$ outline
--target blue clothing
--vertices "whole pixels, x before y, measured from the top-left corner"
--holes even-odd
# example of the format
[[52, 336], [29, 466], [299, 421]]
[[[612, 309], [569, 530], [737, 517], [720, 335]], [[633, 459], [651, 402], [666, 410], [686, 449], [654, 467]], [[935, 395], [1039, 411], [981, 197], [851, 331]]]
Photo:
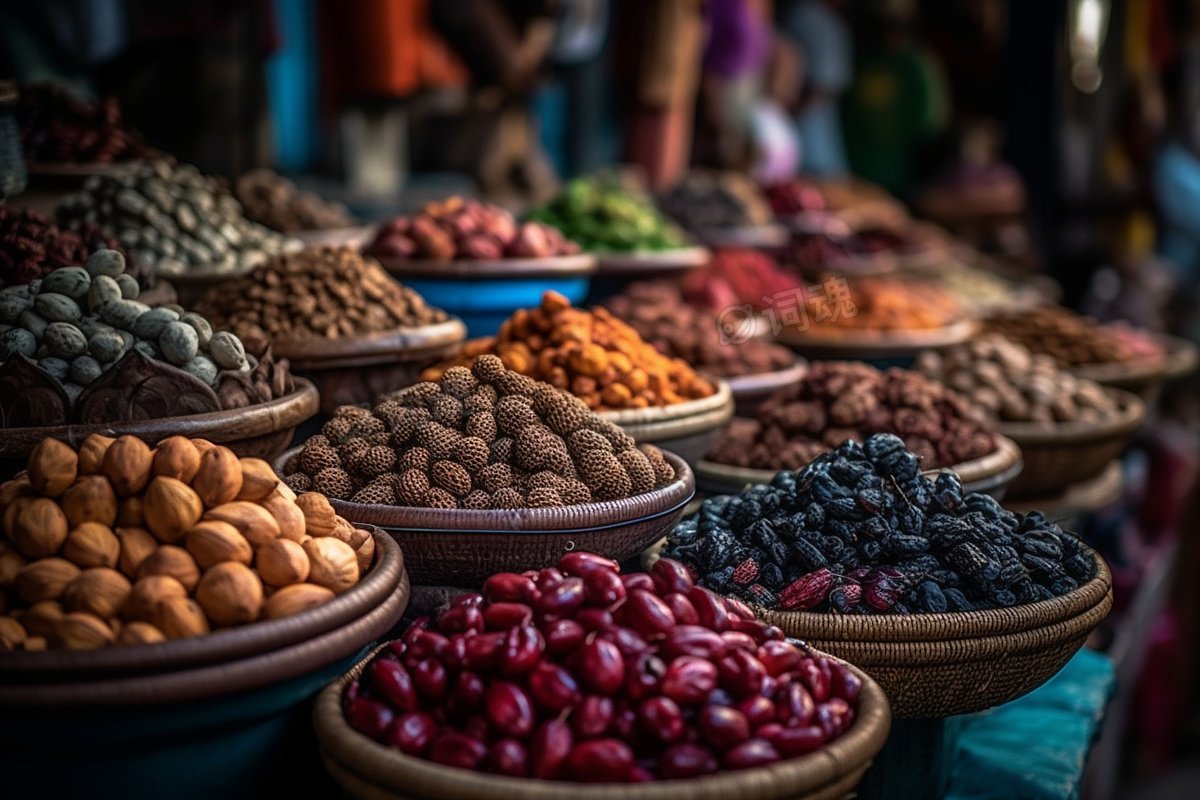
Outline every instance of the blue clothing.
[[817, 91], [830, 96], [815, 100], [797, 114], [795, 122], [796, 131], [802, 146], [802, 170], [807, 173], [822, 175], [845, 174], [848, 170], [837, 98], [851, 83], [853, 75], [853, 58], [850, 31], [841, 16], [820, 0], [804, 0], [789, 5], [782, 13], [780, 23], [784, 31], [798, 42], [804, 53], [807, 83]]
[[1173, 264], [1185, 285], [1195, 286], [1200, 280], [1200, 158], [1178, 142], [1172, 142], [1163, 149], [1155, 166], [1154, 177], [1154, 189], [1162, 220], [1159, 245], [1160, 254]]

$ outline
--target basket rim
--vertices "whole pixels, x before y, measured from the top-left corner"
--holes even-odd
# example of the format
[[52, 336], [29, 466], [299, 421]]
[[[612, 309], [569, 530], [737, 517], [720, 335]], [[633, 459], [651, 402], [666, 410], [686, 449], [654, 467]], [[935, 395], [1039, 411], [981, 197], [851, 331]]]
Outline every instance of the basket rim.
[[797, 355], [790, 366], [769, 372], [727, 377], [723, 378], [729, 385], [735, 400], [770, 394], [795, 382], [801, 380], [808, 370], [809, 363]]
[[546, 257], [519, 257], [495, 259], [405, 259], [383, 256], [374, 256], [388, 273], [399, 278], [445, 279], [462, 280], [501, 280], [515, 278], [562, 277], [588, 275], [596, 271], [597, 257], [589, 252], [577, 254]]
[[803, 354], [808, 351], [818, 351], [835, 353], [845, 358], [852, 358], [864, 352], [872, 356], [908, 354], [916, 350], [944, 348], [964, 342], [974, 336], [979, 326], [977, 321], [968, 317], [964, 317], [937, 328], [892, 330], [874, 329], [847, 329], [839, 333], [814, 333], [811, 329], [801, 332], [786, 328], [782, 329], [776, 339]]
[[718, 248], [776, 248], [785, 246], [790, 239], [791, 231], [786, 225], [775, 220], [764, 224], [742, 224], [726, 226], [711, 226], [687, 229], [689, 234], [709, 247]]
[[597, 259], [597, 271], [602, 274], [615, 274], [684, 270], [702, 267], [710, 260], [712, 253], [709, 248], [701, 245], [690, 245], [682, 247], [660, 250], [611, 251], [592, 251]]
[[272, 339], [272, 349], [277, 356], [287, 358], [296, 365], [326, 366], [328, 362], [366, 358], [390, 357], [389, 361], [400, 362], [417, 360], [429, 351], [461, 343], [467, 338], [467, 327], [460, 318], [451, 315], [443, 321], [415, 327], [400, 327], [390, 331], [329, 339], [316, 337]]
[[669, 446], [679, 439], [711, 432], [713, 441], [707, 444], [706, 448], [715, 443], [718, 432], [736, 413], [736, 405], [731, 396], [728, 403], [712, 410], [676, 419], [670, 419], [658, 422], [636, 423], [623, 423], [618, 426], [640, 443], [659, 443]]
[[716, 379], [714, 393], [707, 396], [670, 405], [596, 412], [601, 418], [620, 426], [655, 424], [674, 421], [708, 412], [728, 406], [732, 409], [733, 397], [729, 382], [723, 379]]
[[1105, 392], [1118, 403], [1117, 414], [1095, 423], [1074, 421], [1052, 423], [1048, 424], [1028, 422], [995, 422], [997, 430], [1022, 446], [1080, 445], [1130, 435], [1138, 429], [1144, 421], [1146, 413], [1145, 403], [1134, 393], [1113, 387], [1103, 387]]
[[327, 246], [334, 247], [342, 247], [347, 246], [358, 247], [374, 236], [378, 225], [374, 223], [360, 224], [330, 228], [319, 228], [296, 231], [289, 235], [303, 243], [306, 248]]
[[336, 629], [374, 607], [395, 591], [405, 572], [403, 553], [398, 543], [377, 528], [372, 529], [377, 549], [372, 566], [355, 586], [326, 603], [294, 615], [275, 620], [262, 620], [202, 636], [156, 643], [104, 648], [88, 651], [0, 652], [0, 673], [9, 676], [79, 673], [144, 673], [191, 667], [248, 657], [284, 647]]
[[[675, 479], [669, 484], [629, 498], [553, 508], [491, 510], [446, 509], [369, 505], [330, 498], [330, 503], [338, 514], [355, 524], [371, 524], [387, 529], [410, 530], [461, 534], [468, 533], [571, 533], [619, 526], [641, 519], [667, 514], [687, 503], [695, 492], [695, 478], [686, 461], [669, 451], [662, 453], [676, 472]], [[290, 448], [273, 463], [277, 475], [282, 475], [282, 467], [300, 448]]]
[[[112, 436], [133, 435], [156, 442], [171, 435], [182, 433], [194, 438], [211, 438], [217, 444], [242, 441], [293, 427], [317, 413], [319, 405], [318, 391], [312, 381], [293, 375], [295, 388], [292, 392], [267, 402], [245, 407], [192, 415], [120, 422], [85, 424], [74, 423], [63, 425], [0, 429], [0, 458], [26, 457], [35, 444], [45, 438], [56, 438], [78, 448], [87, 437], [95, 433]], [[228, 431], [232, 422], [237, 422], [236, 438], [221, 437], [222, 431]]]
[[409, 600], [410, 586], [406, 572], [402, 571], [396, 589], [375, 606], [347, 624], [312, 638], [304, 639], [282, 648], [227, 662], [149, 675], [126, 676], [109, 679], [26, 684], [0, 684], [0, 707], [62, 708], [67, 707], [157, 707], [169, 704], [204, 700], [215, 695], [226, 696], [265, 687], [320, 668], [352, 654], [389, 631], [402, 616]]
[[322, 756], [360, 777], [371, 775], [374, 782], [382, 778], [386, 787], [420, 784], [417, 796], [456, 799], [494, 797], [520, 797], [532, 800], [559, 800], [565, 796], [585, 800], [611, 800], [617, 796], [631, 800], [675, 800], [682, 796], [726, 797], [747, 795], [747, 790], [756, 787], [749, 797], [780, 798], [818, 789], [837, 782], [845, 774], [869, 763], [882, 748], [891, 728], [890, 705], [880, 685], [858, 667], [825, 653], [820, 653], [845, 665], [862, 680], [862, 689], [851, 729], [819, 751], [754, 769], [722, 772], [705, 777], [636, 784], [591, 784], [499, 776], [446, 766], [404, 754], [378, 743], [351, 728], [342, 713], [341, 698], [345, 685], [357, 678], [384, 645], [380, 646], [321, 692], [314, 703], [313, 722]]
[[[944, 470], [955, 471], [966, 489], [968, 483], [973, 484], [995, 477], [1007, 477], [1009, 481], [1019, 472], [1021, 453], [1019, 446], [1005, 435], [998, 433], [995, 437], [997, 444], [996, 450], [979, 458], [946, 467], [922, 470], [922, 474], [932, 478]], [[695, 463], [695, 471], [698, 481], [711, 480], [717, 483], [732, 485], [731, 481], [739, 481], [741, 485], [760, 484], [769, 484], [779, 472], [793, 470], [775, 470], [745, 467], [724, 464], [706, 459], [701, 459]]]

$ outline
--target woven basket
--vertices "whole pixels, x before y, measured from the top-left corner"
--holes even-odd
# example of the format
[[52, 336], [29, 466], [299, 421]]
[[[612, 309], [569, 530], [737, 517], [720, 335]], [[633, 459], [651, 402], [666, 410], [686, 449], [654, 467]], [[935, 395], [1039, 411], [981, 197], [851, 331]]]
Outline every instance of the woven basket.
[[297, 426], [318, 411], [318, 392], [312, 383], [302, 378], [295, 378], [295, 391], [271, 401], [247, 407], [186, 416], [85, 425], [80, 424], [0, 429], [0, 475], [10, 475], [20, 470], [35, 446], [46, 437], [59, 439], [77, 448], [91, 434], [98, 433], [110, 436], [135, 435], [152, 445], [172, 435], [202, 438], [228, 447], [240, 456], [274, 459], [290, 444]]
[[[694, 493], [694, 479], [688, 464], [671, 452], [663, 452], [676, 473], [676, 479], [666, 486], [627, 499], [553, 508], [500, 510], [451, 510], [362, 504], [339, 500], [330, 500], [337, 513], [357, 525], [377, 525], [398, 541], [404, 551], [406, 568], [413, 582], [422, 585], [477, 586], [494, 572], [533, 569], [553, 564], [563, 553], [578, 549], [595, 552], [620, 561], [636, 555], [674, 526]], [[275, 467], [278, 474], [296, 448], [277, 459]]]
[[272, 342], [272, 349], [278, 357], [288, 358], [292, 371], [314, 381], [320, 393], [322, 411], [330, 414], [341, 405], [371, 403], [379, 396], [417, 383], [423, 370], [457, 354], [466, 338], [466, 328], [461, 320], [452, 317], [441, 323], [377, 334], [331, 339], [280, 340]]
[[920, 351], [944, 349], [965, 342], [975, 334], [978, 325], [975, 321], [964, 319], [944, 327], [924, 330], [870, 330], [848, 329], [833, 332], [813, 329], [801, 330], [791, 327], [782, 328], [776, 339], [802, 355], [811, 358], [851, 360], [894, 359], [914, 358]]
[[[1002, 497], [1007, 486], [1022, 471], [1022, 453], [1015, 443], [1003, 436], [997, 436], [998, 447], [993, 453], [948, 468], [960, 475], [964, 491], [986, 493], [998, 498]], [[697, 490], [713, 494], [738, 494], [749, 485], [770, 483], [778, 471], [734, 466], [702, 459], [695, 464]], [[923, 473], [930, 477], [936, 476], [939, 470], [929, 470]]]
[[1064, 487], [1053, 494], [1012, 498], [1007, 496], [1003, 503], [1005, 508], [1018, 513], [1027, 513], [1038, 510], [1065, 529], [1078, 529], [1084, 516], [1097, 512], [1120, 499], [1124, 483], [1124, 475], [1120, 459], [1114, 459], [1095, 476], [1087, 480]]
[[690, 463], [696, 463], [715, 444], [721, 429], [734, 415], [734, 400], [730, 386], [726, 381], [718, 381], [716, 393], [711, 396], [668, 406], [600, 412], [599, 416], [617, 425], [638, 442], [652, 444], [675, 453]]
[[761, 768], [723, 773], [702, 778], [634, 784], [583, 784], [506, 777], [467, 771], [408, 756], [377, 743], [350, 728], [343, 715], [341, 700], [346, 683], [358, 677], [370, 660], [370, 656], [318, 695], [313, 715], [322, 759], [329, 773], [347, 796], [364, 800], [483, 800], [517, 798], [528, 800], [722, 800], [782, 800], [786, 798], [829, 800], [846, 797], [861, 779], [874, 756], [881, 750], [890, 729], [889, 703], [878, 685], [859, 669], [849, 666], [864, 682], [856, 717], [850, 730], [821, 751]]
[[759, 610], [761, 618], [820, 649], [858, 665], [880, 683], [891, 702], [894, 715], [899, 718], [937, 718], [977, 712], [1014, 700], [1042, 684], [1060, 670], [1109, 612], [1112, 605], [1112, 579], [1104, 560], [1094, 553], [1098, 570], [1095, 579], [1064, 596], [1010, 608], [957, 613], [897, 615], [857, 615]]
[[789, 387], [802, 380], [807, 370], [807, 364], [800, 359], [794, 364], [786, 368], [765, 373], [730, 377], [725, 379], [729, 384], [735, 403], [735, 415], [752, 418], [760, 405], [777, 390]]
[[374, 563], [357, 585], [325, 604], [291, 616], [217, 631], [209, 635], [135, 647], [112, 647], [89, 651], [0, 652], [0, 672], [5, 683], [32, 683], [112, 676], [123, 677], [189, 669], [253, 657], [321, 636], [359, 619], [398, 593], [408, 597], [408, 586], [402, 551], [392, 538], [375, 529], [376, 552]]
[[1110, 462], [1121, 454], [1144, 420], [1145, 406], [1136, 394], [1116, 389], [1108, 389], [1118, 406], [1118, 413], [1100, 424], [1071, 422], [1043, 425], [1032, 423], [997, 423], [998, 430], [1019, 445], [1025, 468], [1009, 485], [1009, 495], [1018, 497], [1053, 494], [1068, 486], [1092, 478], [1101, 473]]

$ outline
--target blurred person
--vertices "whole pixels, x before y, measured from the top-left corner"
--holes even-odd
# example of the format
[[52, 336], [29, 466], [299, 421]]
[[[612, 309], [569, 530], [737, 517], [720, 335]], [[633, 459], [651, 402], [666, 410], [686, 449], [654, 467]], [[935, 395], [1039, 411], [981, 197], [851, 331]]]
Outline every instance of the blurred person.
[[938, 64], [915, 34], [916, 0], [874, 0], [867, 12], [856, 54], [853, 81], [842, 102], [843, 122], [847, 152], [854, 173], [902, 197], [907, 196], [914, 183], [916, 155], [919, 147], [945, 129], [949, 114], [949, 101], [944, 77]]
[[802, 149], [801, 166], [804, 172], [824, 176], [844, 175], [848, 170], [839, 109], [839, 98], [851, 83], [853, 72], [853, 47], [850, 30], [843, 17], [843, 0], [791, 0], [779, 4], [777, 19], [782, 30], [797, 42], [803, 57], [803, 77], [801, 94], [795, 106], [795, 130]]
[[696, 162], [711, 166], [748, 171], [756, 159], [754, 140], [755, 115], [762, 98], [766, 66], [771, 55], [772, 35], [765, 0], [707, 0], [706, 9], [709, 37], [703, 54], [702, 109], [698, 126]]
[[692, 146], [693, 117], [699, 81], [705, 29], [703, 0], [627, 0], [616, 4], [613, 22], [613, 50], [616, 95], [623, 107], [625, 138], [625, 160], [640, 167], [652, 189], [666, 188], [679, 180], [687, 168]]

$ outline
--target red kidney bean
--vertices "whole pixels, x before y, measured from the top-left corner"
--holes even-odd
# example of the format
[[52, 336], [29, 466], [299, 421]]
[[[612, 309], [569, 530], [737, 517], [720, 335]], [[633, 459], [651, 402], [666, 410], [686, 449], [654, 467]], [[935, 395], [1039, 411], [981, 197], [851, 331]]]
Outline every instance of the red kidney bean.
[[491, 731], [486, 717], [482, 715], [473, 715], [465, 720], [461, 726], [461, 732], [469, 737], [485, 743], [491, 738]]
[[856, 703], [861, 693], [862, 681], [848, 666], [840, 662], [829, 660], [827, 662], [831, 672], [831, 691], [833, 695], [843, 698], [851, 704]]
[[785, 727], [777, 722], [771, 722], [754, 728], [753, 737], [765, 739], [771, 742]]
[[778, 751], [785, 757], [794, 757], [813, 752], [821, 748], [827, 741], [826, 736], [820, 727], [815, 725], [805, 725], [793, 727], [780, 727], [778, 731], [767, 738]]
[[793, 682], [779, 689], [775, 699], [779, 721], [791, 725], [805, 726], [811, 723], [815, 714], [815, 704], [811, 695], [804, 685], [798, 682]]
[[605, 637], [614, 644], [625, 658], [647, 651], [649, 647], [645, 639], [630, 628], [619, 626], [614, 626], [606, 632]]
[[752, 655], [756, 655], [758, 644], [754, 639], [747, 634], [737, 631], [730, 630], [720, 634], [722, 638], [726, 643], [729, 649], [734, 649], [743, 650]]
[[665, 743], [677, 741], [684, 733], [684, 721], [679, 706], [669, 698], [661, 696], [647, 698], [639, 705], [637, 714], [643, 730], [656, 740]]
[[583, 698], [582, 702], [575, 706], [570, 715], [572, 731], [576, 737], [581, 739], [597, 737], [605, 733], [612, 722], [614, 713], [614, 703], [610, 697], [596, 695], [588, 695]]
[[710, 662], [691, 656], [682, 656], [675, 659], [668, 665], [662, 681], [661, 690], [663, 694], [683, 706], [698, 705], [718, 684], [718, 668]]
[[627, 593], [635, 589], [640, 589], [655, 592], [655, 583], [647, 573], [630, 573], [621, 575], [621, 579]]
[[658, 593], [664, 595], [674, 592], [683, 594], [687, 594], [694, 585], [694, 577], [687, 567], [676, 560], [661, 558], [650, 569], [650, 577]]
[[553, 589], [561, 583], [565, 577], [562, 572], [554, 568], [546, 568], [539, 571], [535, 580], [538, 590], [543, 594]]
[[628, 698], [635, 701], [645, 698], [659, 691], [666, 668], [664, 661], [648, 651], [634, 656], [626, 667], [625, 693]]
[[362, 692], [361, 680], [355, 679], [348, 684], [343, 695], [343, 704], [347, 704], [360, 696]]
[[556, 564], [557, 568], [567, 575], [582, 577], [587, 573], [596, 569], [614, 574], [619, 572], [619, 564], [615, 561], [592, 553], [581, 551], [573, 551], [562, 556]]
[[844, 699], [835, 697], [816, 707], [816, 721], [829, 740], [843, 733], [849, 728], [853, 718], [853, 710]]
[[453, 597], [449, 602], [449, 607], [480, 606], [484, 603], [485, 599], [482, 594], [475, 592], [468, 592]]
[[626, 782], [633, 767], [634, 760], [632, 751], [628, 745], [618, 739], [604, 738], [580, 742], [574, 745], [567, 759], [567, 767], [573, 778], [586, 782]]
[[712, 752], [706, 748], [694, 743], [682, 743], [671, 746], [663, 753], [659, 760], [659, 777], [666, 779], [682, 779], [696, 777], [713, 773], [718, 770], [718, 762]]
[[664, 633], [675, 625], [676, 621], [670, 609], [662, 599], [647, 591], [638, 589], [628, 593], [625, 604], [621, 608], [619, 613], [623, 622], [645, 637]]
[[457, 675], [450, 690], [447, 706], [447, 710], [456, 717], [463, 717], [477, 710], [482, 704], [485, 692], [485, 685], [483, 680], [478, 674], [464, 670]]
[[443, 663], [449, 670], [454, 671], [462, 669], [464, 665], [466, 650], [466, 644], [468, 639], [473, 637], [474, 634], [465, 634], [455, 634], [450, 638], [442, 658]]
[[730, 628], [729, 614], [721, 598], [704, 587], [695, 586], [688, 591], [687, 595], [697, 613], [700, 625], [718, 632], [722, 632]]
[[534, 610], [524, 603], [506, 602], [493, 602], [484, 611], [484, 620], [486, 628], [493, 631], [504, 630], [515, 626], [531, 624]]
[[767, 641], [760, 645], [757, 651], [757, 657], [767, 670], [768, 674], [775, 676], [791, 671], [799, 664], [803, 656], [799, 649], [788, 643], [779, 641]]
[[725, 690], [719, 686], [711, 692], [705, 700], [705, 705], [727, 706], [731, 706], [735, 705], [735, 699]]
[[367, 670], [367, 678], [371, 688], [389, 702], [394, 709], [403, 712], [418, 709], [419, 703], [411, 675], [400, 662], [389, 659], [380, 659], [373, 662]]
[[499, 661], [499, 672], [507, 677], [515, 677], [527, 673], [541, 660], [544, 649], [544, 641], [540, 632], [534, 626], [524, 625], [510, 629], [506, 635], [501, 649]]
[[634, 741], [638, 734], [638, 718], [636, 712], [631, 708], [624, 706], [616, 710], [612, 718], [609, 729], [618, 738], [624, 741]]
[[528, 773], [528, 754], [524, 744], [514, 739], [506, 738], [495, 741], [488, 750], [486, 761], [487, 769], [491, 772], [502, 775], [517, 777], [526, 777]]
[[[430, 629], [433, 624], [432, 617], [425, 615], [416, 618], [407, 626], [399, 641], [407, 645], [421, 631]], [[403, 655], [403, 653], [398, 653], [398, 655]]]
[[541, 587], [541, 597], [537, 600], [536, 607], [540, 613], [562, 617], [571, 616], [584, 604], [584, 585], [582, 579], [573, 576], [565, 578], [548, 588]]
[[415, 662], [429, 658], [441, 658], [446, 652], [449, 646], [449, 640], [441, 634], [431, 631], [424, 631], [416, 634], [408, 645], [406, 656], [406, 662]]
[[767, 674], [765, 668], [751, 653], [741, 649], [735, 649], [728, 652], [717, 663], [721, 685], [736, 697], [742, 698], [759, 693]]
[[572, 652], [582, 644], [587, 633], [581, 624], [572, 619], [559, 619], [547, 623], [543, 628], [547, 652], [555, 656]]
[[486, 755], [487, 749], [485, 744], [478, 739], [453, 731], [446, 731], [438, 735], [432, 742], [429, 757], [434, 762], [466, 769], [475, 769], [479, 767]]
[[386, 742], [407, 755], [420, 756], [425, 753], [437, 732], [437, 724], [429, 714], [417, 710], [397, 716], [388, 729]]
[[534, 667], [527, 680], [530, 696], [537, 705], [552, 713], [557, 713], [577, 702], [581, 696], [578, 685], [573, 675], [563, 667], [548, 661], [543, 661]]
[[484, 622], [481, 610], [476, 606], [454, 606], [443, 612], [438, 619], [438, 628], [445, 634], [453, 634], [468, 631], [481, 632], [484, 628]]
[[574, 614], [574, 620], [580, 624], [586, 631], [598, 631], [602, 632], [611, 629], [614, 623], [612, 614], [608, 610], [599, 608], [583, 608]]
[[538, 589], [530, 577], [513, 573], [498, 573], [488, 577], [483, 586], [483, 595], [492, 602], [523, 602], [527, 603], [532, 600]]
[[625, 668], [621, 653], [614, 643], [602, 638], [597, 638], [584, 644], [578, 652], [578, 668], [574, 670], [576, 675], [581, 678], [585, 685], [594, 692], [607, 696], [615, 693], [623, 684]]
[[705, 741], [718, 751], [723, 751], [741, 743], [750, 737], [750, 724], [745, 715], [736, 709], [722, 706], [709, 705], [700, 709], [694, 721]]
[[373, 739], [380, 741], [384, 740], [386, 733], [394, 718], [394, 711], [383, 704], [363, 697], [359, 697], [348, 704], [345, 709], [345, 714], [348, 724], [355, 730]]
[[744, 769], [762, 766], [776, 762], [780, 759], [779, 753], [767, 740], [758, 738], [751, 738], [738, 745], [725, 753], [722, 758], [722, 763], [725, 768], [732, 769]]
[[745, 715], [752, 727], [758, 727], [774, 721], [776, 716], [775, 706], [771, 699], [761, 696], [749, 697], [737, 704], [737, 708]]
[[583, 572], [580, 576], [584, 584], [584, 594], [586, 602], [594, 606], [606, 608], [626, 597], [626, 589], [617, 572], [602, 568], [593, 567], [588, 571]]
[[711, 660], [715, 660], [724, 654], [728, 644], [721, 634], [697, 625], [679, 625], [667, 631], [660, 645], [660, 652], [664, 658], [672, 659], [681, 655], [689, 655]]
[[684, 594], [673, 592], [664, 596], [663, 600], [671, 611], [677, 623], [681, 625], [696, 625], [700, 622], [698, 615], [690, 600]]
[[751, 608], [738, 598], [726, 595], [723, 599], [727, 609], [732, 616], [748, 621], [756, 621], [756, 616]]
[[542, 722], [533, 735], [529, 750], [531, 776], [538, 779], [549, 780], [557, 777], [573, 746], [573, 736], [569, 725], [561, 720], [552, 719]]
[[493, 632], [471, 636], [465, 640], [463, 662], [468, 669], [478, 672], [488, 672], [495, 668], [499, 662], [500, 656], [507, 634], [506, 632]]
[[821, 664], [810, 658], [806, 658], [797, 667], [801, 679], [807, 687], [813, 698], [817, 703], [822, 703], [829, 699], [830, 693], [831, 672], [826, 664], [823, 669]]
[[495, 681], [488, 687], [485, 698], [485, 708], [488, 722], [503, 735], [521, 738], [528, 736], [533, 730], [536, 719], [533, 704], [525, 690], [513, 683], [506, 681]]
[[412, 681], [416, 690], [426, 698], [436, 701], [441, 700], [446, 694], [448, 683], [447, 673], [442, 663], [432, 658], [421, 660], [412, 671]]
[[744, 633], [750, 637], [756, 644], [767, 641], [767, 627], [761, 622], [757, 620], [751, 620], [745, 619], [731, 615], [730, 622], [732, 630]]
[[657, 779], [649, 768], [639, 765], [634, 765], [630, 771], [627, 780], [630, 783], [646, 783], [653, 782]]

